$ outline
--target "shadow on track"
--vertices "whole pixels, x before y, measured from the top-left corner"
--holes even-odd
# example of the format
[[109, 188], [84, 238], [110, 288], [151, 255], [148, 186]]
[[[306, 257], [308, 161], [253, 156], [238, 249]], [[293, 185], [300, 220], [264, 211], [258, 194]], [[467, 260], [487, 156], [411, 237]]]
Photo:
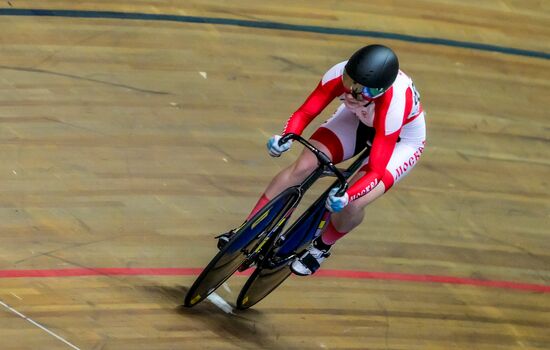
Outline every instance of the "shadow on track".
[[[186, 308], [182, 305], [183, 299], [189, 288], [185, 286], [148, 286], [137, 287], [151, 296], [176, 304], [174, 311], [186, 318], [193, 318], [193, 320], [201, 322], [203, 327], [210, 330], [221, 338], [238, 348], [249, 349], [295, 349], [294, 347], [280, 340], [280, 334], [275, 328], [273, 324], [266, 323], [262, 313], [256, 310], [248, 310], [245, 312], [232, 311], [235, 313], [227, 313], [209, 301], [202, 304], [195, 308]], [[182, 326], [186, 323], [182, 321]]]

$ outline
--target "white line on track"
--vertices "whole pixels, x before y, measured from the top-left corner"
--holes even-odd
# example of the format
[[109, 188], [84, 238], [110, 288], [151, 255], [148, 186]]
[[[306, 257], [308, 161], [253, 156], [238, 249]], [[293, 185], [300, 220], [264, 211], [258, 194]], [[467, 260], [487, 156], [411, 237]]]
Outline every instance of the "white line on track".
[[227, 283], [223, 283], [222, 286], [227, 292], [231, 294], [232, 292], [230, 288]]
[[233, 310], [232, 306], [228, 303], [221, 297], [217, 294], [215, 293], [211, 293], [207, 298], [210, 302], [219, 308], [223, 311], [229, 314], [233, 314]]
[[24, 300], [22, 298], [15, 294], [16, 293], [11, 292], [10, 294], [20, 300]]
[[45, 327], [26, 316], [8, 305], [0, 300], [0, 305], [1, 305], [10, 311], [39, 328], [46, 332], [57, 339], [64, 343], [73, 349], [78, 350], [82, 350], [60, 336], [51, 331]]

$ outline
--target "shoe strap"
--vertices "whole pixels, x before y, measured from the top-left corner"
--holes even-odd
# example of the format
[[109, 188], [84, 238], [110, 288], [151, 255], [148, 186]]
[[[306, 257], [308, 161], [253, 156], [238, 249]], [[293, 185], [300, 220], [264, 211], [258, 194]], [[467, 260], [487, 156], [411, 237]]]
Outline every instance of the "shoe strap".
[[320, 265], [316, 258], [312, 256], [308, 251], [306, 254], [302, 255], [299, 260], [301, 261], [304, 266], [305, 266], [313, 273], [319, 269]]

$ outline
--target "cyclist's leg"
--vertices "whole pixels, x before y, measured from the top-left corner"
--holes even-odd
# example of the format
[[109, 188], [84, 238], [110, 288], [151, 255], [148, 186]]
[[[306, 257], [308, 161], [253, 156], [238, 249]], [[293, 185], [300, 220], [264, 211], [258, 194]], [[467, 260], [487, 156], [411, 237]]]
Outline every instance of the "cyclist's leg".
[[[321, 263], [330, 255], [330, 249], [337, 241], [362, 222], [364, 215], [364, 208], [366, 205], [382, 195], [385, 191], [385, 187], [383, 182], [382, 182], [367, 194], [346, 206], [342, 212], [338, 213], [332, 214], [328, 224], [321, 236], [315, 239], [305, 252], [296, 258], [291, 265], [291, 269], [294, 274], [304, 276], [313, 274], [319, 268]], [[366, 172], [362, 171], [352, 178], [351, 183], [356, 181]], [[355, 202], [362, 201], [359, 205]]]
[[[375, 188], [365, 195], [350, 203], [341, 211], [343, 212], [333, 214], [327, 228], [323, 233], [321, 238], [323, 242], [328, 245], [333, 245], [338, 240], [360, 224], [363, 220], [365, 215], [365, 207], [367, 206], [381, 196], [386, 192], [386, 184], [382, 180]], [[359, 171], [352, 179], [349, 183], [354, 183], [366, 173], [363, 171]]]
[[[323, 241], [328, 244], [333, 243], [337, 240], [360, 224], [363, 220], [365, 215], [364, 210], [367, 206], [385, 193], [410, 172], [415, 165], [424, 149], [424, 142], [407, 143], [403, 141], [397, 144], [386, 169], [386, 173], [379, 184], [371, 191], [364, 196], [352, 202], [340, 212], [331, 216], [332, 226], [332, 231], [329, 227], [323, 234]], [[355, 182], [365, 174], [363, 168], [352, 178], [351, 183]]]
[[[323, 237], [328, 241], [342, 236], [361, 223], [364, 217], [364, 208], [389, 190], [396, 183], [408, 175], [419, 159], [424, 149], [426, 133], [425, 128], [424, 113], [421, 113], [409, 126], [409, 130], [403, 130], [401, 134], [402, 139], [397, 144], [386, 168], [385, 174], [378, 186], [366, 195], [352, 202], [340, 213], [333, 215], [331, 219], [333, 222], [332, 228], [335, 233], [332, 236], [328, 227], [326, 231], [327, 237]], [[365, 174], [360, 172], [352, 179], [353, 183]]]

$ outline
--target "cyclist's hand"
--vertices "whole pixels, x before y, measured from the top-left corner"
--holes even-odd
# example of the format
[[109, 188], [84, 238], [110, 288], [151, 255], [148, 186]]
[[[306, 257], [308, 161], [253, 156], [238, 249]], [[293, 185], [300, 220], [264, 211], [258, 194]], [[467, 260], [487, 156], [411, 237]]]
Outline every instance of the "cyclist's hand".
[[329, 192], [329, 196], [327, 198], [326, 203], [325, 205], [328, 210], [332, 212], [338, 212], [342, 210], [349, 202], [349, 196], [346, 191], [343, 195], [339, 197], [335, 195], [338, 191], [338, 188], [334, 188]]
[[280, 140], [282, 136], [278, 135], [274, 135], [269, 139], [267, 143], [267, 147], [269, 154], [273, 157], [278, 157], [284, 152], [291, 148], [292, 140], [290, 140], [285, 143], [281, 145], [279, 145], [279, 140]]

